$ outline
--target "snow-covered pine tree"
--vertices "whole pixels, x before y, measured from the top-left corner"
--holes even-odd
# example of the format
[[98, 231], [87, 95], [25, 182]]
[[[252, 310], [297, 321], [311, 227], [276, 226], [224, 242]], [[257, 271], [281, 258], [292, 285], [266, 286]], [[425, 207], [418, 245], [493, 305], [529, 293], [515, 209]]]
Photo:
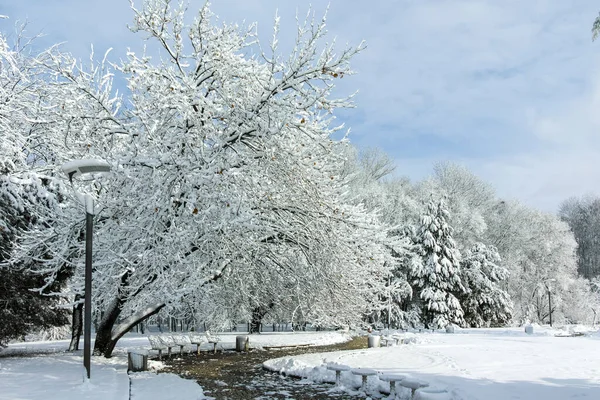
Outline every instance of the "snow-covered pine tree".
[[479, 327], [500, 326], [505, 324], [512, 318], [512, 302], [508, 293], [501, 288], [500, 284], [508, 279], [509, 273], [507, 269], [499, 265], [501, 260], [497, 250], [492, 246], [488, 247], [481, 243], [476, 243], [467, 253], [461, 264], [461, 272], [462, 282], [467, 292], [458, 298], [460, 298], [466, 324], [473, 327]]
[[464, 326], [463, 310], [456, 296], [465, 291], [460, 278], [460, 264], [461, 256], [452, 237], [453, 229], [448, 223], [450, 216], [446, 209], [444, 199], [437, 201], [432, 198], [427, 205], [425, 214], [421, 218], [421, 222], [416, 241], [421, 247], [423, 259], [423, 263], [414, 265], [411, 275], [414, 292], [421, 303], [422, 319], [427, 328], [440, 328], [452, 323]]

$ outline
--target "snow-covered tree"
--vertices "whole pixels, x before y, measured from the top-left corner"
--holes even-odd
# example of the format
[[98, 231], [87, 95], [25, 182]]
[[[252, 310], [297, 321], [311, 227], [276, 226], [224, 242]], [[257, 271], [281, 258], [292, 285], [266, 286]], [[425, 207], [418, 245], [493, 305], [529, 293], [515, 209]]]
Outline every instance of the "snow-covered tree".
[[[576, 253], [576, 242], [567, 224], [554, 215], [531, 209], [516, 202], [499, 202], [494, 213], [489, 216], [485, 242], [497, 248], [505, 266], [511, 274], [506, 289], [514, 304], [514, 318], [518, 321], [530, 320], [540, 322], [546, 322], [549, 316], [546, 283], [552, 281], [552, 298], [553, 308], [559, 309], [561, 302], [566, 296], [566, 291], [577, 274]], [[554, 315], [557, 322], [560, 315]]]
[[582, 198], [570, 198], [562, 203], [559, 210], [559, 215], [562, 220], [567, 222], [573, 233], [577, 242], [577, 260], [579, 273], [587, 279], [591, 279], [600, 275], [600, 199], [592, 196], [586, 196]]
[[[217, 283], [228, 274], [251, 272], [259, 279], [255, 269], [268, 268], [268, 275], [283, 274], [282, 285], [312, 276], [320, 283], [321, 297], [325, 302], [334, 287], [347, 288], [337, 292], [350, 306], [365, 309], [365, 296], [350, 296], [347, 289], [368, 288], [368, 282], [383, 266], [376, 251], [369, 250], [367, 238], [373, 225], [371, 217], [358, 206], [345, 204], [342, 198], [347, 189], [339, 171], [344, 161], [331, 135], [342, 128], [333, 124], [333, 110], [351, 106], [350, 99], [332, 97], [335, 80], [350, 74], [349, 61], [363, 46], [334, 52], [334, 45], [320, 46], [326, 32], [324, 21], [309, 20], [299, 25], [296, 44], [290, 55], [283, 58], [278, 49], [277, 22], [269, 54], [259, 49], [254, 25], [244, 30], [235, 25], [214, 25], [208, 5], [202, 8], [195, 21], [188, 26], [183, 7], [172, 7], [169, 0], [148, 0], [135, 14], [134, 28], [160, 47], [161, 59], [132, 53], [118, 69], [128, 81], [128, 106], [121, 109], [121, 100], [111, 88], [113, 74], [104, 62], [87, 68], [64, 55], [54, 55], [45, 64], [50, 88], [61, 95], [49, 112], [48, 142], [54, 147], [56, 166], [70, 159], [92, 157], [104, 159], [112, 165], [114, 174], [86, 188], [97, 197], [98, 207], [94, 244], [94, 305], [104, 315], [98, 326], [95, 351], [109, 357], [117, 341], [134, 324], [165, 307], [173, 309], [192, 294]], [[51, 228], [33, 233], [23, 251], [31, 259], [50, 246], [53, 256], [43, 267], [50, 271], [71, 247], [51, 242], [59, 230], [70, 244], [78, 242], [71, 224], [81, 217], [66, 216]], [[77, 267], [73, 289], [81, 282], [81, 258], [71, 261]], [[342, 284], [331, 279], [337, 270], [343, 275]]]
[[495, 247], [488, 247], [478, 242], [465, 255], [461, 263], [461, 278], [466, 291], [460, 298], [466, 324], [473, 327], [503, 326], [511, 320], [512, 314], [512, 303], [508, 294], [502, 288], [509, 276], [507, 269], [499, 265], [501, 260]]
[[465, 291], [460, 276], [460, 266], [461, 256], [452, 237], [453, 230], [449, 223], [450, 216], [445, 207], [444, 199], [436, 201], [432, 198], [427, 205], [427, 210], [421, 219], [421, 224], [415, 241], [422, 247], [423, 264], [417, 264], [415, 269], [411, 271], [410, 276], [421, 304], [423, 320], [427, 327], [434, 328], [444, 327], [451, 323], [464, 325], [463, 311], [457, 297]]
[[475, 175], [464, 166], [447, 162], [435, 163], [432, 177], [421, 182], [416, 185], [416, 194], [424, 203], [432, 193], [440, 197], [445, 196], [447, 202], [446, 206], [452, 217], [453, 236], [460, 251], [465, 251], [481, 240], [487, 228], [486, 217], [495, 201], [495, 192], [491, 186]]
[[[39, 110], [43, 108], [44, 93], [41, 74], [38, 64], [45, 59], [46, 54], [30, 55], [29, 49], [16, 45], [11, 49], [4, 36], [0, 34], [0, 149], [0, 345], [5, 344], [7, 340], [21, 336], [37, 328], [48, 328], [66, 323], [66, 317], [63, 310], [56, 307], [58, 299], [41, 294], [34, 290], [46, 284], [43, 275], [30, 272], [20, 263], [9, 262], [15, 249], [19, 244], [20, 236], [36, 227], [51, 225], [54, 217], [53, 211], [61, 201], [63, 194], [60, 186], [39, 162], [39, 155], [43, 144], [39, 139], [39, 130], [44, 121], [37, 118]], [[49, 286], [50, 291], [59, 292], [71, 272], [68, 268], [59, 268]]]

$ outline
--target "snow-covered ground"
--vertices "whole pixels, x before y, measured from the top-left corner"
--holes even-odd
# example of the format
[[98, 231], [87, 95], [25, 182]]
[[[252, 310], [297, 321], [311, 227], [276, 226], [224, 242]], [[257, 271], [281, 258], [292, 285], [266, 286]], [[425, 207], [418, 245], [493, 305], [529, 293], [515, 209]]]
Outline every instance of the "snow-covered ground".
[[[384, 348], [376, 348], [354, 351], [313, 354], [269, 360], [264, 364], [269, 369], [318, 381], [335, 382], [334, 372], [326, 370], [324, 363], [340, 363], [354, 368], [361, 367], [373, 368], [386, 373], [402, 373], [427, 382], [434, 387], [448, 390], [450, 399], [477, 400], [537, 399], [543, 400], [600, 399], [600, 333], [588, 331], [585, 336], [573, 337], [563, 337], [573, 332], [536, 327], [533, 335], [525, 335], [522, 328], [506, 329], [472, 329], [458, 330], [453, 334], [440, 333], [404, 334], [414, 338], [413, 343]], [[378, 390], [389, 391], [389, 384], [371, 376], [367, 390], [376, 398]], [[345, 371], [342, 375], [342, 384], [348, 388], [359, 385], [360, 379]]]
[[[0, 400], [124, 400], [130, 399], [137, 400], [176, 400], [190, 400], [205, 399], [202, 389], [194, 380], [187, 380], [173, 374], [149, 372], [127, 374], [127, 349], [149, 349], [148, 339], [144, 335], [129, 334], [120, 340], [112, 358], [92, 357], [91, 381], [83, 380], [85, 372], [82, 363], [81, 352], [73, 354], [64, 352], [68, 347], [68, 341], [25, 342], [12, 344], [0, 352]], [[308, 332], [306, 333], [273, 333], [250, 336], [250, 342], [254, 347], [300, 344], [329, 344], [343, 342], [348, 338], [345, 334], [334, 332]], [[235, 347], [235, 334], [220, 334], [223, 347], [227, 349]], [[149, 361], [149, 368], [154, 371], [161, 369], [162, 363]]]

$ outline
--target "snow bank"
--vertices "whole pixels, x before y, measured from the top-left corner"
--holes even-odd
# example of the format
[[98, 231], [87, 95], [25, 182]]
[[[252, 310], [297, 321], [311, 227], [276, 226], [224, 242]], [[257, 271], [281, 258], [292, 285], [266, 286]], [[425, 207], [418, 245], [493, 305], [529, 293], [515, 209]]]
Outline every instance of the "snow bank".
[[[336, 374], [326, 369], [327, 363], [338, 363], [354, 368], [372, 368], [383, 373], [400, 373], [429, 383], [431, 387], [448, 390], [453, 400], [503, 400], [513, 398], [553, 400], [563, 400], [569, 398], [600, 398], [600, 378], [597, 361], [600, 357], [599, 335], [597, 330], [574, 326], [563, 328], [536, 327], [538, 332], [528, 336], [521, 328], [497, 329], [464, 329], [454, 334], [437, 333], [417, 334], [416, 344], [390, 347], [284, 357], [270, 360], [264, 363], [264, 367], [270, 370], [319, 382], [334, 382]], [[372, 376], [369, 380], [370, 395], [390, 389], [388, 384]], [[359, 380], [348, 372], [341, 372], [342, 384], [348, 388], [358, 388]], [[559, 332], [576, 332], [587, 331], [586, 336], [556, 337]]]

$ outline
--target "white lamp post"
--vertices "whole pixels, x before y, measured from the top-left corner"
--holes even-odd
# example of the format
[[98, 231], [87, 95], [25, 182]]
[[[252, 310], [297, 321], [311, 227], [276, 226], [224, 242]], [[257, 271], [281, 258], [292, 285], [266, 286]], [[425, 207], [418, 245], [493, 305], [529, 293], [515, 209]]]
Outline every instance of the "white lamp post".
[[[92, 280], [92, 239], [93, 229], [94, 203], [93, 198], [87, 194], [82, 194], [73, 189], [79, 201], [84, 205], [86, 213], [86, 232], [85, 236], [86, 242], [85, 269], [84, 332], [84, 349], [83, 362], [86, 369], [88, 379], [90, 379], [91, 355], [91, 302]], [[73, 178], [82, 174], [91, 173], [110, 172], [110, 165], [103, 161], [91, 159], [69, 161], [63, 165], [62, 169], [69, 179], [70, 183], [73, 184]]]

